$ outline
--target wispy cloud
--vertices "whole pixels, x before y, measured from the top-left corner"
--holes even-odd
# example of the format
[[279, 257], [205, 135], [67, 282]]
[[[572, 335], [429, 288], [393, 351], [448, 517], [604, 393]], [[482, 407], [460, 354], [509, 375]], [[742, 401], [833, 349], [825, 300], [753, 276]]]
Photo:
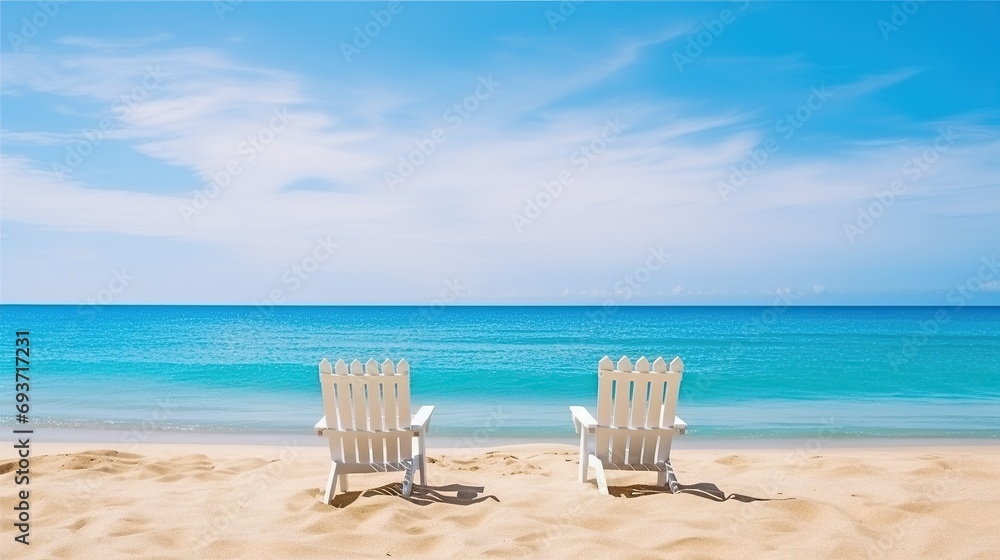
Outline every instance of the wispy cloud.
[[[1, 55], [4, 96], [52, 98], [72, 112], [72, 127], [56, 119], [20, 120], [2, 130], [3, 221], [47, 232], [161, 241], [191, 248], [217, 247], [237, 275], [276, 278], [320, 237], [333, 235], [340, 245], [329, 284], [317, 283], [294, 297], [320, 302], [333, 288], [362, 300], [410, 299], [456, 270], [484, 298], [607, 297], [616, 281], [639, 264], [649, 246], [668, 246], [675, 257], [643, 290], [643, 298], [705, 298], [762, 292], [775, 284], [773, 270], [783, 270], [780, 284], [841, 288], [834, 277], [859, 252], [844, 242], [841, 225], [878, 191], [906, 173], [901, 166], [926, 148], [940, 122], [909, 124], [926, 129], [919, 136], [890, 133], [863, 141], [835, 136], [816, 154], [781, 152], [761, 168], [729, 204], [720, 204], [715, 184], [771, 134], [736, 91], [731, 102], [707, 106], [699, 95], [678, 87], [633, 87], [634, 75], [649, 72], [660, 46], [683, 37], [686, 28], [663, 25], [644, 37], [603, 37], [593, 44], [566, 44], [536, 38], [500, 41], [506, 48], [455, 72], [432, 67], [434, 78], [415, 83], [390, 73], [360, 73], [354, 80], [277, 68], [232, 51], [203, 47], [171, 47], [171, 35], [121, 40], [73, 36], [57, 39], [54, 46]], [[893, 234], [871, 233], [871, 248], [890, 247], [883, 239], [923, 233], [927, 218], [1000, 214], [994, 161], [1000, 149], [995, 122], [973, 116], [955, 115], [963, 136], [909, 187], [893, 211]], [[103, 142], [141, 157], [119, 163], [112, 182], [107, 175], [53, 171], [63, 152], [106, 118], [112, 121]], [[836, 98], [859, 100], [905, 82], [923, 70], [907, 66], [896, 70], [858, 73], [833, 89]], [[389, 189], [385, 178], [439, 129], [446, 135], [399, 186]], [[466, 101], [486, 77], [500, 85], [455, 127], [444, 116], [449, 108]], [[522, 232], [512, 226], [512, 215], [528, 213], [546, 187], [561, 177], [570, 178]], [[762, 58], [787, 71], [806, 72], [816, 65], [800, 54]], [[193, 217], [181, 211], [223, 175], [228, 180]], [[85, 244], [51, 254], [75, 259], [100, 252]], [[122, 109], [152, 71], [163, 78]], [[609, 142], [602, 134], [611, 119], [625, 128]], [[206, 259], [191, 265], [210, 271], [217, 264]], [[721, 52], [716, 60], [740, 61]]]
[[921, 73], [921, 69], [913, 68], [904, 68], [888, 72], [871, 75], [866, 75], [851, 83], [840, 85], [832, 89], [835, 95], [840, 98], [861, 97], [880, 91], [901, 83]]
[[125, 38], [108, 39], [82, 36], [66, 36], [57, 38], [55, 42], [58, 44], [73, 47], [78, 47], [101, 51], [130, 50], [145, 47], [170, 40], [172, 35], [166, 33], [160, 33], [149, 37]]

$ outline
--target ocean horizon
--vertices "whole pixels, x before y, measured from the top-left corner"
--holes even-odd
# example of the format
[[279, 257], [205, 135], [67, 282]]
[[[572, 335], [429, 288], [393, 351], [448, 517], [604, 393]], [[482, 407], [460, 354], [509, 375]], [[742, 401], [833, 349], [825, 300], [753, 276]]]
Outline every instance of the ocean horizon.
[[[685, 366], [677, 413], [690, 425], [688, 438], [750, 439], [818, 436], [832, 438], [1000, 438], [1000, 308], [871, 307], [445, 306], [322, 306], [2, 305], [4, 331], [31, 330], [32, 423], [37, 428], [231, 434], [309, 435], [322, 410], [317, 368], [320, 359], [407, 359], [411, 366], [413, 405], [435, 404], [434, 434], [452, 438], [568, 438], [574, 434], [567, 406], [596, 404], [597, 362], [603, 356], [683, 358]], [[8, 412], [1, 420], [12, 427], [15, 418]]]

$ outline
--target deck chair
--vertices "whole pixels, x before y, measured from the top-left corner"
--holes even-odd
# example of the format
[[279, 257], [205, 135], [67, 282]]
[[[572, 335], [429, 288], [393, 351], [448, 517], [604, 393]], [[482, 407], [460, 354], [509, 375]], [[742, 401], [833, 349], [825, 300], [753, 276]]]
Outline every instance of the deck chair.
[[[651, 365], [644, 356], [637, 361], [634, 368], [627, 357], [622, 357], [615, 367], [606, 355], [598, 364], [598, 403], [596, 420], [583, 406], [570, 406], [575, 429], [580, 435], [580, 482], [587, 482], [588, 468], [595, 468], [598, 487], [602, 493], [608, 494], [605, 469], [658, 472], [657, 486], [666, 486], [668, 482], [672, 493], [678, 493], [679, 487], [670, 460], [670, 452], [673, 436], [685, 433], [687, 425], [675, 414], [684, 363], [676, 356], [668, 366], [660, 356]], [[589, 448], [589, 436], [595, 434], [596, 445], [594, 449]]]
[[[328, 438], [332, 462], [323, 502], [330, 505], [336, 490], [338, 475], [343, 492], [348, 490], [347, 475], [354, 473], [405, 471], [402, 494], [409, 498], [413, 485], [414, 470], [420, 470], [420, 485], [426, 485], [426, 463], [425, 438], [434, 406], [423, 406], [411, 419], [410, 415], [409, 366], [404, 358], [395, 367], [388, 358], [381, 364], [381, 373], [377, 363], [371, 359], [363, 365], [356, 358], [349, 367], [343, 360], [338, 360], [333, 367], [325, 357], [319, 364], [319, 372], [325, 416], [314, 426], [317, 435]], [[413, 438], [417, 437], [417, 454], [413, 453]]]

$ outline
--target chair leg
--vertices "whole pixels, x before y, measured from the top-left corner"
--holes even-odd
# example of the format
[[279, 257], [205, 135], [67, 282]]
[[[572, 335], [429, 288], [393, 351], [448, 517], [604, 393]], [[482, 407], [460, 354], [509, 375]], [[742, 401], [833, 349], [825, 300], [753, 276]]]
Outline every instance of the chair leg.
[[[324, 497], [324, 503], [328, 505], [332, 505], [332, 499], [335, 493], [337, 482], [337, 476], [338, 464], [334, 461], [331, 465], [331, 469], [329, 475], [326, 487], [326, 491]], [[345, 477], [345, 475], [341, 475], [341, 477]]]
[[343, 472], [340, 476], [340, 484], [342, 488], [342, 491], [347, 492], [348, 490], [348, 481], [347, 474]]
[[666, 466], [666, 478], [672, 493], [676, 494], [680, 491], [679, 484], [676, 477], [671, 463], [669, 459], [665, 460]]
[[414, 459], [410, 459], [405, 472], [402, 490], [402, 496], [405, 498], [409, 498], [412, 492], [414, 472], [416, 463]]
[[599, 489], [604, 495], [609, 495], [609, 492], [604, 469], [603, 464], [596, 456], [590, 454], [589, 460], [595, 470], [597, 483]]
[[657, 479], [656, 486], [666, 486], [667, 482], [667, 474], [665, 470], [663, 471], [658, 471], [657, 475]]
[[587, 429], [580, 427], [580, 449], [579, 482], [583, 483], [587, 483], [589, 453], [588, 452], [588, 448]]
[[420, 486], [426, 486], [426, 459], [425, 438], [424, 433], [422, 430], [418, 437], [419, 460], [420, 480]]

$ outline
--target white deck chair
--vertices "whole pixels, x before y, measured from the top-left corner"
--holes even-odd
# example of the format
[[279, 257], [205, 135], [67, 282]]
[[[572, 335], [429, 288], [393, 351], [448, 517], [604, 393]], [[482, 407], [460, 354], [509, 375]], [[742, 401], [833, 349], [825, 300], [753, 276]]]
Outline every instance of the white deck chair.
[[[676, 357], [667, 365], [661, 356], [651, 366], [644, 356], [637, 361], [634, 368], [627, 357], [622, 357], [615, 368], [606, 355], [598, 364], [598, 404], [596, 420], [583, 406], [570, 406], [575, 427], [580, 436], [580, 482], [586, 482], [589, 466], [596, 470], [597, 483], [601, 492], [608, 495], [605, 469], [640, 471], [654, 471], [658, 473], [657, 486], [665, 486], [668, 482], [672, 493], [677, 493], [679, 488], [670, 460], [670, 452], [673, 436], [685, 433], [687, 425], [675, 415], [683, 367], [681, 359]], [[596, 446], [594, 450], [589, 449], [589, 436], [595, 434]]]
[[[332, 463], [323, 502], [330, 505], [336, 489], [338, 475], [343, 490], [348, 491], [347, 474], [398, 471], [404, 471], [403, 496], [408, 498], [412, 490], [414, 471], [420, 470], [420, 485], [426, 485], [426, 461], [425, 438], [434, 406], [423, 406], [411, 420], [410, 413], [409, 366], [405, 359], [400, 361], [396, 367], [387, 358], [382, 364], [380, 373], [377, 362], [370, 359], [364, 366], [356, 359], [350, 364], [350, 372], [344, 360], [338, 360], [333, 367], [325, 357], [319, 364], [320, 378], [325, 416], [315, 425], [316, 434], [328, 438]], [[413, 453], [413, 437], [417, 438], [417, 454]]]

